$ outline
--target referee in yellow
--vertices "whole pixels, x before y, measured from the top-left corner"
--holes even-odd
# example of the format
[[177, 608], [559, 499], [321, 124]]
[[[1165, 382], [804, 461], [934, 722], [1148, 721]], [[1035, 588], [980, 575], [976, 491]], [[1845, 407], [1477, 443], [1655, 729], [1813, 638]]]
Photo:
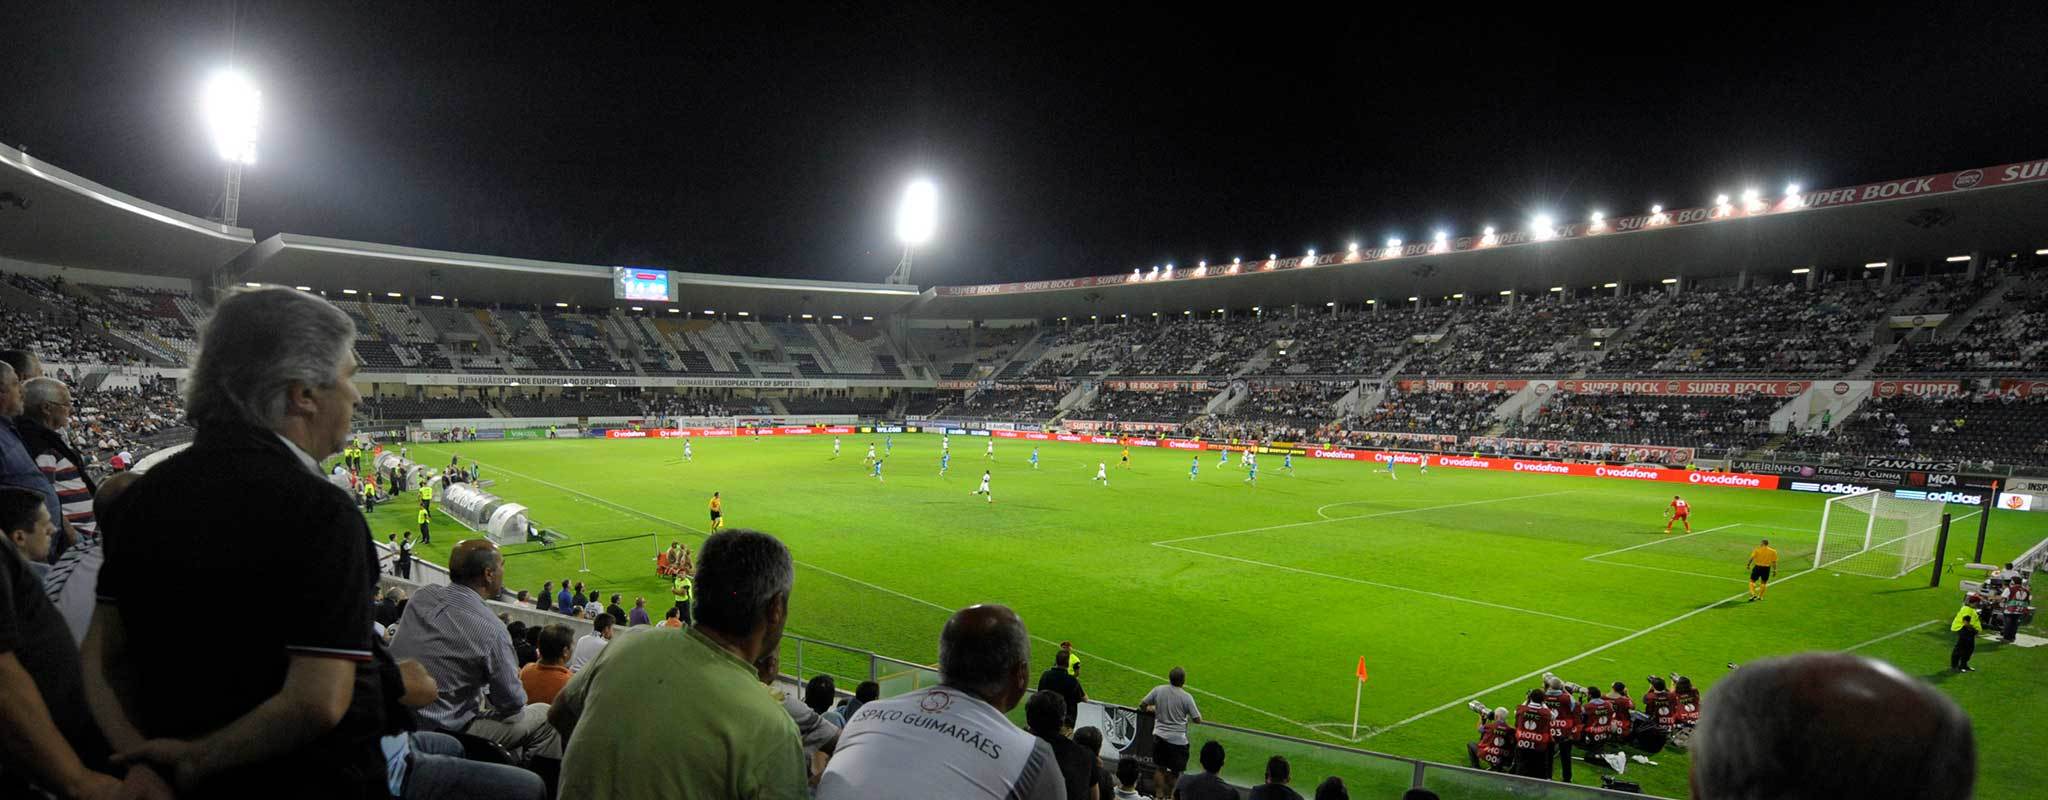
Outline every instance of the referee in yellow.
[[1748, 560], [1750, 572], [1748, 601], [1753, 602], [1763, 599], [1769, 581], [1775, 574], [1779, 558], [1778, 552], [1770, 546], [1768, 539], [1762, 539], [1757, 547], [1752, 550]]

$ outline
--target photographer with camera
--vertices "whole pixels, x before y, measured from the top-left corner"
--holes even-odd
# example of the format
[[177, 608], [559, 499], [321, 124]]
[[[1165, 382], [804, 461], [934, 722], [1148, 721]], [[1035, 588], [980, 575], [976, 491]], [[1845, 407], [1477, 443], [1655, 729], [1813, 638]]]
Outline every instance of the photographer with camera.
[[1552, 775], [1553, 713], [1544, 703], [1544, 692], [1540, 689], [1531, 689], [1525, 703], [1517, 707], [1514, 720], [1516, 752], [1513, 759], [1513, 774], [1548, 780]]
[[1544, 687], [1541, 691], [1543, 704], [1552, 711], [1551, 733], [1553, 746], [1561, 767], [1561, 780], [1568, 783], [1572, 780], [1572, 744], [1579, 736], [1581, 712], [1576, 695], [1583, 687], [1563, 681], [1552, 674], [1546, 673], [1543, 677]]
[[[1585, 752], [1583, 758], [1589, 764], [1603, 763], [1602, 755], [1616, 738], [1617, 717], [1614, 704], [1602, 695], [1598, 687], [1586, 687], [1585, 700], [1582, 705], [1581, 745]], [[1604, 762], [1619, 770], [1619, 756], [1615, 756], [1615, 761]]]
[[1635, 732], [1631, 744], [1650, 753], [1656, 753], [1663, 749], [1677, 723], [1677, 701], [1662, 677], [1651, 675], [1646, 678], [1650, 688], [1642, 697], [1643, 714], [1636, 716]]
[[1506, 708], [1489, 709], [1476, 699], [1467, 706], [1480, 716], [1478, 726], [1479, 740], [1468, 744], [1468, 757], [1472, 767], [1492, 771], [1508, 771], [1513, 753], [1514, 727], [1509, 723]]
[[1637, 715], [1634, 700], [1628, 695], [1626, 684], [1620, 681], [1616, 681], [1611, 684], [1611, 690], [1606, 698], [1612, 706], [1615, 720], [1614, 741], [1625, 743], [1629, 740], [1635, 726]]

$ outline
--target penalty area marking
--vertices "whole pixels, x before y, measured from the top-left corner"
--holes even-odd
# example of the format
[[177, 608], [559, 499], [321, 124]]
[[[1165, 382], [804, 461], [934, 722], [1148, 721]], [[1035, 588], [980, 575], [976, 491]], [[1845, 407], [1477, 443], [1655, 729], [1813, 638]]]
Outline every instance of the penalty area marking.
[[[1170, 539], [1152, 542], [1156, 546], [1165, 546], [1185, 542], [1275, 530], [1279, 530], [1353, 520], [1367, 519], [1479, 505], [1530, 499], [1573, 493], [1578, 490], [1561, 491], [1511, 497], [1485, 499], [1456, 503], [1394, 510], [1342, 517], [1331, 517], [1325, 516], [1321, 519]], [[1342, 503], [1327, 504], [1317, 509], [1318, 516], [1323, 515], [1324, 510], [1332, 507], [1369, 501], [1349, 501]]]
[[1845, 653], [1857, 650], [1914, 632], [1931, 625], [1939, 624], [1942, 620], [1936, 619], [1922, 622], [1880, 637], [1869, 640], [1844, 649]]
[[[642, 518], [703, 535], [704, 530], [687, 524], [671, 520], [610, 501], [585, 492], [495, 465], [486, 465], [498, 471], [567, 492]], [[950, 614], [956, 609], [856, 578], [807, 562], [792, 558], [793, 563], [840, 579]], [[1190, 691], [1317, 733], [1323, 733], [1314, 726], [1278, 714], [1204, 689], [1188, 687]], [[1097, 652], [1075, 648], [1075, 652], [1114, 667], [1157, 680], [1165, 680], [1165, 676], [1151, 673], [1139, 668], [1110, 659]], [[1050, 645], [1058, 645], [1057, 641], [1033, 634], [1031, 639]]]
[[1589, 561], [1616, 554], [1677, 541], [1683, 539], [1736, 527], [1745, 523], [1732, 523], [1674, 537], [1662, 538], [1626, 547], [1586, 556], [1582, 559]]

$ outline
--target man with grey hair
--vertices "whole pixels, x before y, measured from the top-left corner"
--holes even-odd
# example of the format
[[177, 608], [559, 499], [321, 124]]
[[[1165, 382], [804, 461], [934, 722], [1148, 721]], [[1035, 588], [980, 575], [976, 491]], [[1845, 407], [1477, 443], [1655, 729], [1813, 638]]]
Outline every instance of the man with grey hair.
[[60, 529], [59, 544], [53, 547], [53, 556], [60, 553], [67, 535], [62, 505], [54, 487], [35, 461], [20, 430], [18, 417], [24, 413], [23, 378], [18, 377], [14, 366], [0, 360], [0, 486], [12, 486], [32, 491], [44, 497], [51, 519]]
[[86, 470], [87, 460], [62, 436], [72, 420], [72, 391], [62, 382], [50, 377], [37, 377], [23, 383], [24, 411], [17, 420], [17, 429], [25, 448], [56, 491], [62, 510], [62, 517], [53, 518], [69, 525], [86, 543], [97, 541], [97, 532], [93, 510], [93, 497], [98, 487]]
[[[188, 382], [188, 418], [197, 429], [194, 443], [142, 477], [99, 520], [105, 560], [84, 653], [88, 697], [100, 726], [130, 769], [128, 781], [210, 796], [267, 796], [286, 792], [372, 796], [387, 793], [385, 762], [379, 745], [386, 689], [380, 670], [390, 659], [372, 646], [371, 596], [376, 582], [376, 559], [364, 520], [346, 494], [324, 481], [317, 460], [340, 449], [360, 397], [354, 385], [353, 324], [339, 309], [308, 293], [274, 287], [226, 292], [202, 334], [201, 348]], [[190, 607], [170, 601], [197, 585], [232, 585], [263, 580], [265, 601], [238, 610], [235, 635], [208, 642], [204, 659], [192, 657]]]
[[803, 748], [797, 725], [759, 679], [760, 665], [777, 654], [787, 617], [794, 565], [785, 545], [766, 533], [726, 528], [704, 542], [696, 576], [701, 591], [694, 628], [659, 628], [617, 638], [558, 692], [549, 717], [568, 743], [559, 786], [560, 797], [639, 799], [728, 797], [803, 798], [810, 792]]
[[1017, 798], [1066, 798], [1068, 789], [1051, 744], [1014, 725], [1004, 716], [1025, 694], [1030, 678], [1030, 634], [1016, 612], [1002, 605], [974, 605], [956, 612], [945, 624], [939, 641], [940, 685], [928, 689], [862, 705], [842, 730], [838, 745], [819, 782], [816, 795], [820, 800], [878, 797]]
[[1961, 800], [1972, 796], [1976, 759], [1971, 720], [1951, 698], [1884, 662], [1845, 653], [1820, 652], [1768, 659], [1747, 664], [1715, 685], [1691, 744], [1693, 797], [1697, 800], [1758, 800], [1799, 797], [1858, 798], [1862, 800]]

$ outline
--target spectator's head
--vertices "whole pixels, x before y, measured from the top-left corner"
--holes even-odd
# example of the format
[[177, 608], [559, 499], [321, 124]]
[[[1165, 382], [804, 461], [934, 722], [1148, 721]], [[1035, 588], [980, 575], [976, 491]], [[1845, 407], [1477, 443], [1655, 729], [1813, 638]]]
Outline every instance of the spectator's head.
[[616, 593], [610, 596], [610, 604], [614, 606], [618, 605], [621, 602], [622, 596]]
[[672, 606], [665, 611], [665, 620], [680, 620], [680, 609]]
[[1065, 718], [1065, 700], [1059, 692], [1050, 690], [1043, 690], [1032, 694], [1026, 705], [1026, 727], [1035, 735], [1041, 738], [1050, 740], [1060, 737]]
[[1186, 680], [1186, 675], [1185, 670], [1181, 667], [1176, 666], [1170, 670], [1168, 678], [1171, 686], [1178, 687], [1184, 687]]
[[1126, 754], [1121, 756], [1118, 760], [1115, 773], [1119, 788], [1134, 791], [1139, 774], [1139, 766], [1138, 759], [1134, 756]]
[[140, 478], [140, 474], [132, 471], [124, 471], [110, 476], [99, 483], [97, 491], [94, 496], [94, 506], [98, 514], [105, 514], [132, 485]]
[[1540, 689], [1533, 689], [1528, 692], [1526, 702], [1533, 704], [1541, 704], [1544, 699], [1544, 692]]
[[70, 389], [63, 383], [53, 378], [37, 377], [22, 383], [23, 415], [34, 419], [43, 426], [52, 430], [63, 430], [68, 426], [72, 413], [72, 397]]
[[1275, 755], [1269, 758], [1265, 770], [1265, 777], [1268, 783], [1279, 784], [1286, 784], [1290, 782], [1291, 776], [1291, 769], [1288, 761], [1283, 756]]
[[187, 417], [199, 428], [227, 425], [254, 427], [279, 433], [318, 460], [339, 450], [346, 439], [352, 415], [361, 398], [350, 379], [358, 368], [351, 344], [356, 332], [353, 323], [340, 309], [309, 293], [278, 287], [233, 290], [220, 302], [202, 334], [201, 348], [190, 375]]
[[513, 620], [506, 623], [508, 634], [511, 640], [516, 643], [523, 641], [527, 627], [523, 621]]
[[1797, 797], [1915, 798], [1935, 800], [1972, 797], [1976, 756], [1970, 718], [1947, 695], [1883, 662], [1844, 653], [1809, 653], [1748, 663], [1715, 685], [1692, 742], [1692, 796], [1701, 800]]
[[37, 355], [30, 351], [23, 349], [0, 350], [0, 363], [4, 363], [13, 368], [18, 380], [25, 382], [43, 375], [42, 363]]
[[0, 416], [12, 418], [20, 415], [23, 409], [23, 398], [20, 386], [21, 382], [12, 366], [0, 361]]
[[595, 634], [607, 639], [612, 637], [615, 621], [609, 613], [598, 613], [593, 619], [592, 629]]
[[0, 528], [27, 561], [40, 562], [47, 558], [55, 531], [45, 499], [41, 493], [16, 487], [0, 487]]
[[644, 609], [646, 601], [643, 595], [638, 597], [636, 597], [635, 608], [642, 608]]
[[1004, 713], [1014, 708], [1025, 692], [1029, 677], [1029, 636], [1024, 624], [1014, 611], [1003, 605], [979, 604], [956, 611], [943, 627], [939, 644], [939, 662], [942, 684], [974, 694]]
[[1348, 790], [1340, 777], [1334, 776], [1329, 776], [1317, 786], [1313, 796], [1313, 800], [1349, 800]]
[[1103, 741], [1103, 735], [1099, 728], [1092, 726], [1086, 726], [1075, 729], [1072, 739], [1092, 756], [1099, 754]]
[[1070, 650], [1063, 649], [1056, 652], [1054, 659], [1054, 666], [1062, 670], [1067, 668], [1069, 662]]
[[1199, 752], [1199, 762], [1206, 773], [1219, 773], [1225, 762], [1225, 751], [1223, 745], [1213, 739], [1204, 743]]
[[819, 713], [829, 710], [836, 698], [836, 683], [830, 675], [821, 674], [815, 676], [807, 682], [804, 688], [803, 700], [806, 706]]
[[874, 681], [862, 681], [857, 687], [854, 693], [854, 699], [863, 703], [871, 702], [879, 698], [879, 684]]
[[1402, 800], [1440, 800], [1440, 795], [1432, 790], [1424, 788], [1414, 788], [1406, 791], [1402, 796]]
[[1611, 684], [1610, 688], [1613, 694], [1619, 696], [1627, 696], [1627, 688], [1625, 682], [1620, 681], [1616, 681]]
[[572, 654], [574, 645], [574, 632], [569, 626], [558, 624], [551, 624], [541, 628], [536, 644], [540, 660], [544, 663], [552, 665], [565, 665]]
[[765, 533], [747, 529], [727, 529], [712, 535], [704, 544], [697, 572], [693, 614], [697, 627], [724, 640], [725, 645], [741, 649], [750, 661], [777, 649], [783, 633], [793, 581], [793, 564], [789, 551], [780, 541]]
[[487, 539], [473, 539], [458, 543], [451, 552], [447, 566], [450, 583], [474, 589], [486, 599], [496, 599], [503, 588], [503, 557], [495, 543]]

